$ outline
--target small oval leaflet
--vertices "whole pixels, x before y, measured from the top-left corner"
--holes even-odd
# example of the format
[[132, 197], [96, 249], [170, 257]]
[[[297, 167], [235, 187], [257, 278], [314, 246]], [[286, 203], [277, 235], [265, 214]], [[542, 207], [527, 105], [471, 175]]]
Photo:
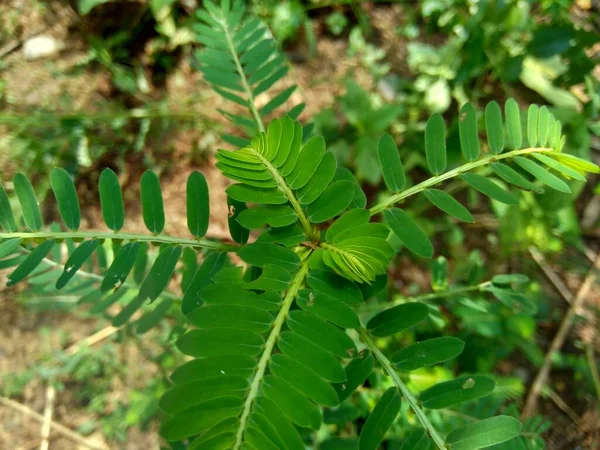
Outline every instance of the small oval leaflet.
[[520, 149], [522, 142], [522, 135], [520, 114], [519, 107], [516, 101], [511, 98], [506, 101], [505, 106], [506, 121], [508, 138], [509, 144], [512, 149]]
[[493, 102], [488, 103], [485, 109], [485, 121], [488, 143], [490, 150], [493, 154], [498, 154], [502, 152], [504, 148], [504, 135], [502, 123], [502, 116], [500, 107], [494, 100]]
[[399, 391], [396, 387], [391, 387], [385, 392], [368, 418], [360, 434], [359, 450], [376, 450], [394, 421], [400, 409], [401, 401], [401, 397]]
[[494, 380], [486, 376], [477, 375], [465, 376], [437, 384], [422, 392], [419, 398], [424, 407], [432, 409], [440, 409], [449, 407], [466, 401], [471, 400], [485, 396], [492, 392], [496, 384]]
[[425, 234], [412, 218], [404, 211], [398, 208], [384, 210], [384, 218], [394, 233], [410, 251], [420, 256], [428, 258], [432, 257], [434, 251], [433, 246]]
[[413, 326], [424, 320], [428, 317], [429, 311], [428, 306], [422, 303], [414, 302], [399, 305], [388, 309], [378, 314], [369, 321], [367, 325], [369, 332], [375, 336], [382, 337], [391, 335], [404, 330]]
[[446, 159], [446, 133], [444, 120], [440, 114], [435, 113], [428, 119], [425, 130], [425, 146], [427, 163], [429, 168], [434, 175], [439, 175], [445, 171], [447, 162]]
[[385, 183], [389, 190], [393, 192], [400, 192], [405, 186], [406, 182], [406, 178], [403, 166], [401, 161], [396, 143], [392, 137], [386, 133], [381, 136], [378, 142], [377, 152], [379, 162]]
[[495, 183], [482, 175], [471, 173], [463, 173], [460, 177], [472, 187], [487, 196], [502, 203], [509, 204], [518, 204], [518, 199], [511, 193], [503, 189]]
[[464, 348], [464, 342], [459, 339], [452, 337], [447, 336], [430, 339], [410, 345], [400, 350], [392, 355], [391, 360], [397, 368], [401, 370], [410, 371], [436, 364], [452, 359], [461, 354]]
[[115, 232], [119, 231], [124, 226], [124, 206], [122, 193], [119, 181], [117, 175], [111, 169], [107, 168], [101, 174], [99, 182], [99, 189], [103, 219], [108, 227]]
[[429, 189], [424, 191], [424, 194], [431, 203], [451, 216], [462, 221], [472, 223], [474, 220], [470, 212], [461, 204], [449, 194], [445, 191], [434, 189]]
[[60, 213], [67, 228], [73, 230], [77, 230], [80, 225], [80, 209], [76, 190], [70, 175], [67, 171], [61, 168], [54, 168], [51, 172], [50, 179], [51, 185], [56, 197]]
[[475, 422], [456, 429], [449, 433], [446, 439], [446, 443], [454, 450], [476, 450], [509, 441], [520, 433], [522, 425], [516, 418], [509, 416], [497, 416]]
[[193, 171], [188, 178], [186, 188], [186, 202], [187, 220], [188, 228], [194, 237], [199, 238], [204, 237], [208, 229], [210, 212], [209, 199], [209, 191], [206, 179], [199, 171]]
[[14, 217], [10, 203], [4, 187], [0, 184], [0, 227], [1, 227], [8, 232], [13, 232], [17, 229]]
[[156, 234], [161, 233], [164, 228], [165, 222], [164, 208], [162, 194], [160, 184], [158, 178], [154, 172], [150, 171], [146, 171], [142, 176], [141, 181], [141, 197], [143, 217], [144, 222], [149, 231]]
[[39, 231], [41, 228], [43, 223], [39, 204], [32, 185], [25, 175], [18, 173], [14, 177], [13, 182], [15, 190], [21, 206], [25, 223], [32, 231]]
[[477, 122], [477, 115], [475, 109], [471, 103], [467, 103], [460, 109], [459, 124], [459, 132], [461, 149], [465, 158], [469, 161], [474, 161], [479, 157], [480, 149]]

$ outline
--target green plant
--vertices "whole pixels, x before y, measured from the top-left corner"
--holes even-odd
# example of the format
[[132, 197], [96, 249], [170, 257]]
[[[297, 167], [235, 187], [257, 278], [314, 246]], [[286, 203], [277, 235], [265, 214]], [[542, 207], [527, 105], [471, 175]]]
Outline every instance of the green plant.
[[[388, 356], [383, 341], [436, 316], [424, 297], [403, 301], [362, 321], [358, 313], [363, 303], [386, 289], [388, 265], [402, 248], [427, 259], [435, 254], [433, 244], [414, 218], [397, 206], [417, 194], [456, 220], [471, 222], [474, 218], [465, 207], [439, 186], [446, 181], [459, 179], [486, 196], [505, 204], [516, 204], [519, 196], [509, 188], [538, 192], [544, 187], [567, 193], [571, 188], [562, 178], [582, 179], [586, 172], [599, 172], [596, 165], [561, 151], [566, 141], [559, 123], [546, 107], [530, 106], [523, 131], [519, 106], [512, 98], [505, 103], [505, 121], [497, 102], [487, 104], [484, 118], [487, 143], [480, 141], [476, 109], [469, 102], [461, 108], [459, 121], [460, 151], [468, 163], [448, 168], [445, 121], [438, 113], [429, 118], [425, 130], [425, 158], [432, 176], [409, 187], [395, 140], [386, 133], [377, 142], [378, 161], [389, 192], [367, 209], [366, 196], [352, 175], [337, 166], [322, 137], [314, 136], [289, 113], [264, 123], [265, 107], [259, 111], [254, 98], [284, 76], [286, 67], [257, 19], [243, 20], [244, 8], [226, 1], [219, 7], [209, 1], [198, 15], [206, 24], [196, 27], [206, 47], [198, 56], [205, 77], [223, 97], [244, 108], [244, 114], [225, 113], [250, 136], [239, 149], [217, 151], [218, 169], [235, 183], [227, 189], [232, 243], [205, 239], [209, 218], [208, 186], [202, 173], [192, 172], [187, 183], [186, 212], [191, 239], [162, 234], [166, 221], [158, 176], [148, 170], [141, 178], [142, 217], [149, 233], [122, 233], [126, 213], [117, 176], [108, 168], [98, 180], [102, 214], [109, 231], [80, 231], [80, 202], [69, 174], [60, 167], [51, 172], [50, 181], [66, 231], [43, 229], [42, 215], [31, 182], [21, 173], [12, 182], [20, 205], [16, 220], [4, 187], [0, 191], [0, 263], [4, 267], [17, 266], [8, 277], [8, 285], [52, 272], [56, 289], [68, 289], [80, 277], [86, 278], [83, 303], [124, 306], [111, 322], [117, 327], [132, 321], [141, 333], [168, 315], [182, 316], [192, 326], [177, 339], [177, 348], [192, 358], [170, 376], [175, 386], [162, 397], [159, 405], [166, 416], [160, 431], [165, 440], [190, 442], [189, 448], [303, 449], [309, 430], [319, 430], [323, 420], [321, 407], [336, 407], [374, 375], [377, 360], [388, 386], [360, 430], [359, 449], [376, 450], [405, 402], [420, 429], [406, 438], [406, 448], [475, 449], [522, 439], [520, 422], [510, 415], [485, 416], [442, 432], [434, 425], [430, 414], [492, 393], [497, 382], [486, 375], [465, 374], [425, 389], [417, 398], [400, 374], [450, 360], [462, 352], [462, 341], [451, 336], [433, 337]], [[514, 288], [524, 278], [510, 274], [466, 289], [487, 291], [512, 308], [528, 306]], [[181, 258], [186, 259], [182, 283], [183, 296], [165, 291]], [[146, 274], [147, 248], [159, 246], [159, 253]], [[51, 252], [64, 243], [70, 249], [66, 263]], [[273, 112], [287, 99], [288, 93], [273, 98], [268, 113]], [[226, 254], [234, 251], [245, 265], [232, 265]], [[100, 266], [104, 275], [79, 270], [86, 265], [91, 272]], [[254, 242], [248, 243], [251, 230], [260, 230]], [[195, 264], [195, 252], [203, 254], [202, 265]], [[109, 265], [105, 254], [114, 254]], [[442, 280], [435, 290], [444, 291]]]

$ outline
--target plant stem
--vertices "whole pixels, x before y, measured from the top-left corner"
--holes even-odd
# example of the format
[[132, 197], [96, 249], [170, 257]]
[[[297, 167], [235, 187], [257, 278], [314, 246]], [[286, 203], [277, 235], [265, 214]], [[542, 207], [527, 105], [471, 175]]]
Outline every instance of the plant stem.
[[443, 174], [436, 176], [430, 178], [399, 193], [392, 195], [371, 208], [369, 211], [372, 216], [379, 213], [410, 196], [417, 194], [442, 182], [455, 177], [459, 176], [464, 173], [500, 160], [512, 158], [516, 156], [537, 153], [547, 153], [555, 151], [550, 148], [528, 148], [526, 149], [516, 150], [498, 155], [492, 155], [477, 161], [472, 162], [465, 164]]
[[280, 335], [281, 329], [287, 318], [289, 310], [308, 272], [309, 268], [307, 260], [305, 259], [295, 277], [281, 305], [281, 307], [274, 321], [272, 329], [267, 339], [264, 350], [258, 363], [257, 370], [252, 379], [249, 391], [245, 401], [235, 442], [232, 448], [234, 450], [239, 450], [241, 447], [248, 420], [255, 400], [257, 396], [270, 359], [275, 345]]
[[221, 19], [213, 17], [221, 23], [229, 49], [231, 55], [242, 83], [242, 86], [248, 98], [248, 107], [253, 116], [254, 119], [260, 132], [265, 132], [265, 127], [263, 121], [256, 107], [254, 96], [247, 79], [236, 50], [226, 19]]
[[46, 232], [37, 231], [35, 232], [11, 232], [13, 233], [0, 232], [0, 239], [18, 238], [29, 239], [113, 239], [164, 244], [168, 244], [194, 247], [198, 247], [220, 251], [231, 252], [237, 252], [240, 247], [236, 244], [230, 244], [213, 241], [206, 239], [190, 239], [164, 235], [148, 235], [132, 233], [116, 232], [84, 231]]
[[367, 330], [362, 328], [358, 329], [358, 333], [379, 361], [385, 370], [406, 399], [424, 427], [427, 431], [440, 450], [447, 450], [447, 448], [443, 438], [438, 433], [429, 420], [422, 409], [420, 408], [416, 399], [410, 392], [393, 367], [389, 360], [379, 349], [373, 341]]

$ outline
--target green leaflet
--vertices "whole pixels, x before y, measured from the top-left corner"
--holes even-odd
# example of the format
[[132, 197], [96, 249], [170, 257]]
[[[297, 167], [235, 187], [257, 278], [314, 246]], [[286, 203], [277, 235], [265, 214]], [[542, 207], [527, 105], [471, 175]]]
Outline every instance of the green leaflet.
[[340, 214], [349, 206], [352, 201], [354, 194], [353, 186], [351, 182], [345, 180], [341, 180], [333, 183], [326, 189], [317, 200], [309, 205], [308, 210], [309, 220], [314, 223], [322, 223]]
[[318, 374], [325, 379], [332, 382], [343, 382], [347, 379], [345, 373], [337, 358], [322, 347], [303, 337], [295, 332], [285, 331], [280, 334], [278, 343], [278, 347], [281, 352], [286, 355], [309, 367]]
[[391, 335], [397, 333], [414, 326], [428, 317], [429, 313], [429, 309], [426, 304], [415, 302], [403, 304], [390, 308], [379, 313], [368, 322], [367, 326], [367, 330], [375, 336], [382, 337]]
[[538, 141], [540, 147], [545, 147], [548, 141], [549, 131], [549, 120], [550, 114], [548, 109], [546, 106], [542, 106], [539, 111], [538, 124]]
[[14, 252], [18, 249], [23, 240], [22, 238], [10, 238], [12, 239], [7, 239], [0, 242], [0, 259], [4, 258], [5, 256], [9, 255]]
[[461, 354], [464, 348], [464, 342], [459, 339], [452, 337], [439, 337], [415, 343], [404, 348], [393, 354], [390, 359], [399, 370], [410, 371], [436, 364], [452, 359]]
[[324, 270], [316, 269], [309, 272], [307, 279], [308, 285], [317, 292], [319, 292], [335, 298], [350, 305], [357, 305], [363, 302], [362, 294], [357, 285], [343, 277], [341, 277], [332, 272]]
[[263, 232], [259, 237], [256, 242], [267, 242], [276, 243], [288, 247], [293, 247], [307, 240], [307, 238], [300, 226], [297, 223], [291, 226], [276, 228], [271, 228]]
[[494, 162], [496, 163], [491, 163], [491, 167], [492, 171], [502, 179], [507, 182], [515, 185], [523, 189], [538, 192], [542, 192], [543, 190], [537, 187], [519, 173], [509, 166], [498, 162]]
[[212, 253], [205, 256], [204, 260], [197, 270], [184, 294], [181, 307], [183, 314], [188, 314], [196, 308], [200, 306], [203, 302], [199, 294], [202, 288], [214, 282], [211, 280], [223, 267], [227, 259], [227, 255], [224, 253]]
[[287, 445], [289, 450], [305, 450], [304, 444], [297, 430], [294, 426], [285, 416], [279, 407], [266, 397], [259, 397], [256, 401], [256, 405], [257, 411], [265, 415], [269, 420]]
[[301, 148], [297, 161], [293, 170], [286, 178], [291, 189], [299, 189], [306, 185], [317, 169], [325, 153], [326, 147], [324, 139], [321, 137], [311, 137]]
[[438, 409], [447, 408], [454, 405], [488, 395], [494, 390], [496, 384], [494, 380], [488, 377], [480, 375], [475, 375], [471, 376], [465, 376], [437, 384], [422, 392], [419, 398], [424, 407], [431, 409]]
[[122, 193], [119, 181], [117, 175], [111, 169], [107, 168], [102, 171], [99, 181], [99, 189], [103, 219], [109, 228], [114, 231], [118, 231], [124, 226], [124, 206]]
[[70, 175], [67, 171], [61, 168], [53, 168], [50, 177], [50, 182], [56, 198], [61, 215], [66, 226], [72, 230], [77, 230], [80, 225], [80, 209], [76, 190]]
[[364, 209], [366, 206], [366, 196], [360, 185], [352, 173], [348, 169], [344, 168], [338, 168], [334, 177], [334, 181], [344, 180], [349, 181], [354, 184], [354, 195], [350, 207]]
[[160, 184], [157, 175], [150, 171], [145, 171], [141, 178], [141, 197], [143, 217], [144, 222], [148, 230], [153, 233], [157, 234], [161, 233], [164, 228], [165, 223], [165, 219], [162, 194]]
[[508, 416], [496, 416], [469, 424], [454, 430], [447, 435], [446, 442], [453, 450], [475, 450], [508, 441], [520, 433], [522, 425], [516, 418]]
[[230, 395], [236, 397], [242, 397], [248, 386], [248, 381], [240, 376], [222, 375], [198, 381], [193, 381], [188, 384], [181, 386], [176, 386], [167, 391], [160, 399], [159, 406], [162, 410], [170, 414], [174, 414], [202, 402], [197, 399], [201, 399], [205, 401], [219, 398], [225, 395]]
[[331, 241], [339, 234], [346, 230], [354, 228], [360, 225], [368, 224], [370, 217], [368, 210], [356, 208], [346, 212], [332, 223], [328, 228], [326, 232], [326, 240]]
[[387, 431], [391, 426], [400, 410], [401, 398], [398, 388], [392, 387], [385, 392], [368, 418], [360, 434], [359, 450], [376, 450], [382, 441]]
[[418, 255], [428, 258], [432, 257], [433, 253], [433, 247], [430, 241], [421, 229], [411, 217], [403, 210], [397, 208], [393, 208], [384, 211], [384, 218], [394, 233], [404, 244], [409, 250]]
[[581, 181], [585, 181], [585, 176], [575, 169], [568, 166], [558, 161], [543, 154], [534, 154], [533, 156], [541, 162], [551, 168], [561, 173], [563, 176], [572, 178]]
[[317, 169], [308, 183], [298, 191], [297, 196], [301, 204], [308, 205], [314, 202], [326, 189], [329, 184], [333, 179], [336, 171], [337, 165], [334, 154], [330, 152], [326, 152], [321, 161]]
[[444, 191], [435, 189], [429, 189], [424, 191], [424, 194], [430, 202], [440, 209], [453, 217], [466, 222], [475, 222], [470, 212], [462, 205], [451, 196], [451, 195]]
[[320, 346], [327, 351], [341, 358], [349, 358], [356, 355], [356, 348], [353, 341], [344, 331], [332, 324], [308, 312], [301, 310], [295, 310], [290, 312], [286, 324], [293, 332], [303, 337]]
[[26, 257], [8, 277], [6, 286], [9, 287], [26, 278], [42, 261], [48, 254], [56, 242], [52, 238], [51, 240], [47, 240], [40, 244], [29, 253]]
[[291, 383], [297, 389], [315, 402], [319, 404], [331, 407], [336, 406], [339, 402], [337, 394], [333, 387], [326, 381], [304, 365], [285, 355], [278, 354], [272, 356], [269, 363], [272, 373]]
[[472, 187], [487, 196], [493, 199], [506, 204], [518, 204], [518, 199], [511, 193], [503, 189], [495, 183], [488, 179], [478, 174], [465, 173], [460, 176], [460, 178]]
[[269, 290], [279, 292], [284, 291], [292, 280], [292, 277], [290, 273], [281, 267], [274, 265], [269, 264], [265, 265], [259, 278], [247, 284], [247, 289]]
[[288, 201], [283, 192], [275, 188], [260, 188], [241, 183], [239, 184], [233, 184], [226, 189], [227, 195], [238, 202], [244, 202], [279, 205], [285, 203]]
[[446, 136], [445, 123], [441, 115], [437, 113], [435, 113], [428, 119], [425, 130], [425, 147], [427, 163], [429, 168], [434, 175], [439, 175], [445, 171], [447, 162], [446, 159]]
[[245, 244], [248, 240], [249, 236], [249, 230], [241, 225], [237, 220], [237, 218], [247, 207], [244, 202], [239, 202], [228, 196], [227, 198], [227, 202], [229, 210], [228, 221], [229, 231], [232, 238], [234, 242], [241, 244]]
[[33, 188], [29, 180], [21, 173], [17, 173], [14, 177], [13, 182], [15, 190], [21, 206], [24, 220], [27, 227], [34, 231], [39, 231], [41, 228], [43, 223], [38, 201]]
[[379, 162], [385, 183], [389, 190], [393, 192], [399, 192], [404, 189], [406, 182], [406, 178], [404, 170], [395, 141], [390, 135], [386, 133], [381, 136], [378, 142], [377, 152]]
[[233, 328], [243, 330], [253, 331], [259, 333], [264, 333], [270, 328], [273, 318], [270, 313], [262, 309], [246, 305], [232, 305], [206, 304], [187, 315], [189, 322], [201, 328]]
[[300, 392], [286, 381], [276, 376], [268, 375], [263, 379], [262, 388], [262, 393], [279, 407], [290, 420], [300, 426], [316, 429], [320, 427], [322, 421], [322, 417], [319, 408]]
[[504, 149], [504, 138], [502, 122], [502, 114], [499, 106], [494, 100], [493, 102], [488, 103], [485, 109], [485, 121], [487, 138], [490, 151], [494, 154], [500, 154]]
[[248, 229], [258, 229], [266, 225], [274, 227], [282, 227], [294, 224], [297, 220], [297, 216], [293, 209], [286, 205], [281, 206], [269, 206], [259, 207], [243, 210], [236, 219], [239, 224]]
[[431, 441], [429, 439], [428, 435], [424, 429], [417, 429], [410, 434], [405, 440], [400, 450], [430, 450]]
[[521, 148], [522, 140], [522, 135], [520, 114], [519, 107], [516, 101], [511, 98], [506, 101], [505, 106], [505, 110], [507, 130], [509, 146], [513, 149], [517, 149]]
[[538, 130], [539, 108], [537, 105], [534, 104], [529, 106], [527, 117], [527, 133], [528, 143], [529, 147], [535, 147], [538, 142]]
[[245, 330], [240, 330], [225, 328], [222, 329], [216, 328], [210, 329], [196, 329], [189, 331], [179, 338], [177, 342], [178, 349], [187, 355], [198, 357], [210, 357], [226, 355], [235, 355], [253, 357], [259, 353], [264, 345], [264, 339], [257, 333]]
[[140, 286], [138, 297], [141, 301], [148, 299], [152, 302], [159, 296], [166, 287], [174, 271], [182, 251], [181, 246], [169, 246], [162, 250], [159, 254], [148, 274]]
[[98, 239], [92, 239], [81, 243], [71, 254], [67, 260], [63, 271], [56, 283], [56, 289], [58, 290], [62, 289], [81, 267], [91, 256], [98, 246], [100, 242]]
[[188, 228], [194, 237], [199, 238], [204, 237], [208, 229], [210, 213], [209, 196], [208, 184], [204, 175], [199, 172], [193, 171], [188, 178], [186, 188], [186, 202], [187, 222]]
[[256, 364], [255, 360], [250, 357], [227, 355], [218, 356], [200, 359], [195, 359], [187, 362], [177, 368], [170, 376], [171, 381], [177, 385], [187, 384], [193, 381], [222, 376], [222, 371], [231, 376], [238, 376], [248, 378], [251, 374]]
[[297, 304], [304, 310], [312, 313], [325, 319], [342, 328], [360, 328], [360, 320], [352, 308], [345, 303], [336, 298], [322, 293], [314, 292], [307, 290], [301, 290], [296, 300]]
[[459, 120], [459, 132], [461, 148], [463, 155], [469, 161], [474, 161], [479, 157], [480, 149], [477, 122], [477, 115], [475, 109], [471, 103], [465, 103], [460, 111]]
[[531, 160], [518, 156], [513, 159], [518, 165], [531, 174], [540, 181], [553, 189], [566, 193], [570, 193], [571, 191], [568, 185], [562, 180], [549, 172], [541, 166]]
[[362, 385], [371, 374], [374, 366], [374, 359], [372, 355], [369, 351], [363, 351], [356, 358], [352, 359], [345, 369], [346, 377], [346, 382], [334, 385], [338, 395], [340, 404], [351, 395], [358, 387]]
[[249, 264], [263, 268], [266, 264], [276, 265], [292, 273], [296, 270], [300, 260], [297, 254], [287, 248], [275, 244], [267, 243], [254, 243], [242, 247], [238, 252], [238, 256]]
[[506, 285], [511, 284], [522, 284], [526, 283], [530, 280], [526, 275], [520, 274], [500, 274], [496, 275], [491, 279], [494, 284]]
[[273, 161], [279, 150], [280, 145], [282, 138], [282, 125], [279, 119], [274, 119], [268, 126], [266, 140], [267, 138], [267, 152], [265, 156], [269, 161]]
[[293, 139], [290, 147], [289, 154], [285, 162], [281, 168], [281, 173], [285, 178], [292, 173], [296, 166], [300, 153], [302, 147], [303, 137], [303, 130], [302, 126], [299, 122], [295, 121], [294, 124], [294, 130]]
[[132, 242], [124, 245], [119, 248], [110, 267], [109, 267], [103, 280], [100, 288], [101, 292], [107, 292], [111, 289], [116, 288], [118, 289], [125, 281], [134, 266], [140, 247], [140, 242]]
[[0, 225], [5, 231], [9, 232], [13, 232], [17, 230], [15, 221], [9, 199], [3, 186], [0, 184]]

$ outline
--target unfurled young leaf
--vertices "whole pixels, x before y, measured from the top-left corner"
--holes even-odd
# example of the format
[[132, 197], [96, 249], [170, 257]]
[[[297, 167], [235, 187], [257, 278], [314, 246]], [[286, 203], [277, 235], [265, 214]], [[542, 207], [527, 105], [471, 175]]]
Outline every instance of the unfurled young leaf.
[[17, 229], [12, 209], [8, 197], [4, 188], [1, 184], [0, 187], [0, 225], [5, 231], [9, 232], [13, 232], [17, 230]]
[[477, 174], [470, 173], [466, 173], [460, 176], [465, 182], [475, 189], [487, 196], [493, 199], [506, 204], [518, 204], [518, 199], [513, 194], [503, 189], [495, 183], [487, 178]]
[[522, 424], [516, 418], [508, 416], [496, 416], [469, 424], [454, 430], [447, 435], [446, 442], [453, 450], [476, 450], [505, 442], [520, 434]]
[[393, 192], [399, 192], [403, 190], [406, 183], [406, 178], [401, 160], [400, 159], [398, 149], [394, 140], [389, 134], [383, 134], [378, 141], [377, 153], [384, 180], [389, 190]]
[[429, 309], [426, 304], [415, 302], [403, 304], [387, 309], [373, 317], [367, 324], [367, 328], [372, 335], [381, 337], [391, 335], [400, 332], [413, 326], [426, 319], [429, 314]]
[[470, 212], [462, 205], [451, 196], [451, 195], [444, 191], [435, 189], [429, 189], [424, 191], [424, 194], [430, 202], [440, 209], [453, 217], [466, 222], [475, 222]]
[[157, 175], [151, 171], [147, 171], [142, 175], [141, 182], [141, 197], [143, 217], [144, 222], [149, 231], [155, 234], [161, 233], [164, 228], [165, 223], [165, 219], [163, 201], [160, 184]]
[[499, 106], [494, 100], [493, 102], [488, 103], [485, 109], [485, 121], [487, 138], [490, 151], [494, 154], [500, 154], [504, 148], [504, 136], [502, 122], [502, 114]]
[[428, 258], [432, 257], [433, 253], [433, 247], [430, 241], [421, 229], [411, 217], [403, 210], [396, 208], [384, 211], [384, 216], [386, 221], [394, 233], [404, 244], [409, 250], [420, 256]]
[[208, 184], [204, 175], [199, 172], [195, 171], [188, 176], [186, 191], [186, 202], [187, 220], [188, 228], [194, 237], [199, 238], [204, 237], [208, 229], [210, 213], [209, 196]]
[[520, 114], [519, 107], [516, 101], [511, 98], [506, 101], [505, 106], [506, 122], [507, 128], [508, 142], [512, 149], [520, 149], [522, 142], [522, 135]]
[[475, 109], [471, 103], [466, 103], [461, 109], [459, 115], [459, 130], [461, 149], [464, 156], [468, 161], [474, 161], [479, 157], [480, 149], [477, 122], [477, 115]]
[[387, 431], [391, 426], [400, 410], [401, 398], [399, 391], [396, 387], [392, 387], [385, 392], [368, 418], [366, 423], [361, 431], [359, 445], [359, 450], [376, 450], [381, 442], [382, 442]]
[[21, 206], [25, 223], [32, 231], [39, 231], [41, 228], [43, 223], [38, 201], [34, 191], [33, 187], [27, 177], [21, 173], [17, 173], [13, 180], [14, 187]]
[[80, 209], [76, 190], [71, 177], [66, 170], [59, 168], [54, 168], [51, 172], [50, 180], [58, 205], [60, 213], [67, 228], [73, 230], [77, 230], [80, 225]]
[[119, 231], [124, 226], [124, 207], [123, 198], [119, 181], [117, 176], [112, 170], [107, 168], [102, 171], [99, 182], [99, 189], [103, 219], [108, 227], [115, 232]]
[[465, 376], [437, 384], [422, 392], [419, 398], [424, 407], [431, 409], [438, 409], [447, 408], [460, 403], [482, 397], [492, 392], [496, 384], [494, 380], [488, 377], [479, 375]]
[[446, 137], [445, 122], [441, 115], [437, 114], [432, 115], [427, 122], [425, 130], [425, 147], [427, 163], [429, 168], [434, 175], [438, 175], [444, 172], [446, 168]]

